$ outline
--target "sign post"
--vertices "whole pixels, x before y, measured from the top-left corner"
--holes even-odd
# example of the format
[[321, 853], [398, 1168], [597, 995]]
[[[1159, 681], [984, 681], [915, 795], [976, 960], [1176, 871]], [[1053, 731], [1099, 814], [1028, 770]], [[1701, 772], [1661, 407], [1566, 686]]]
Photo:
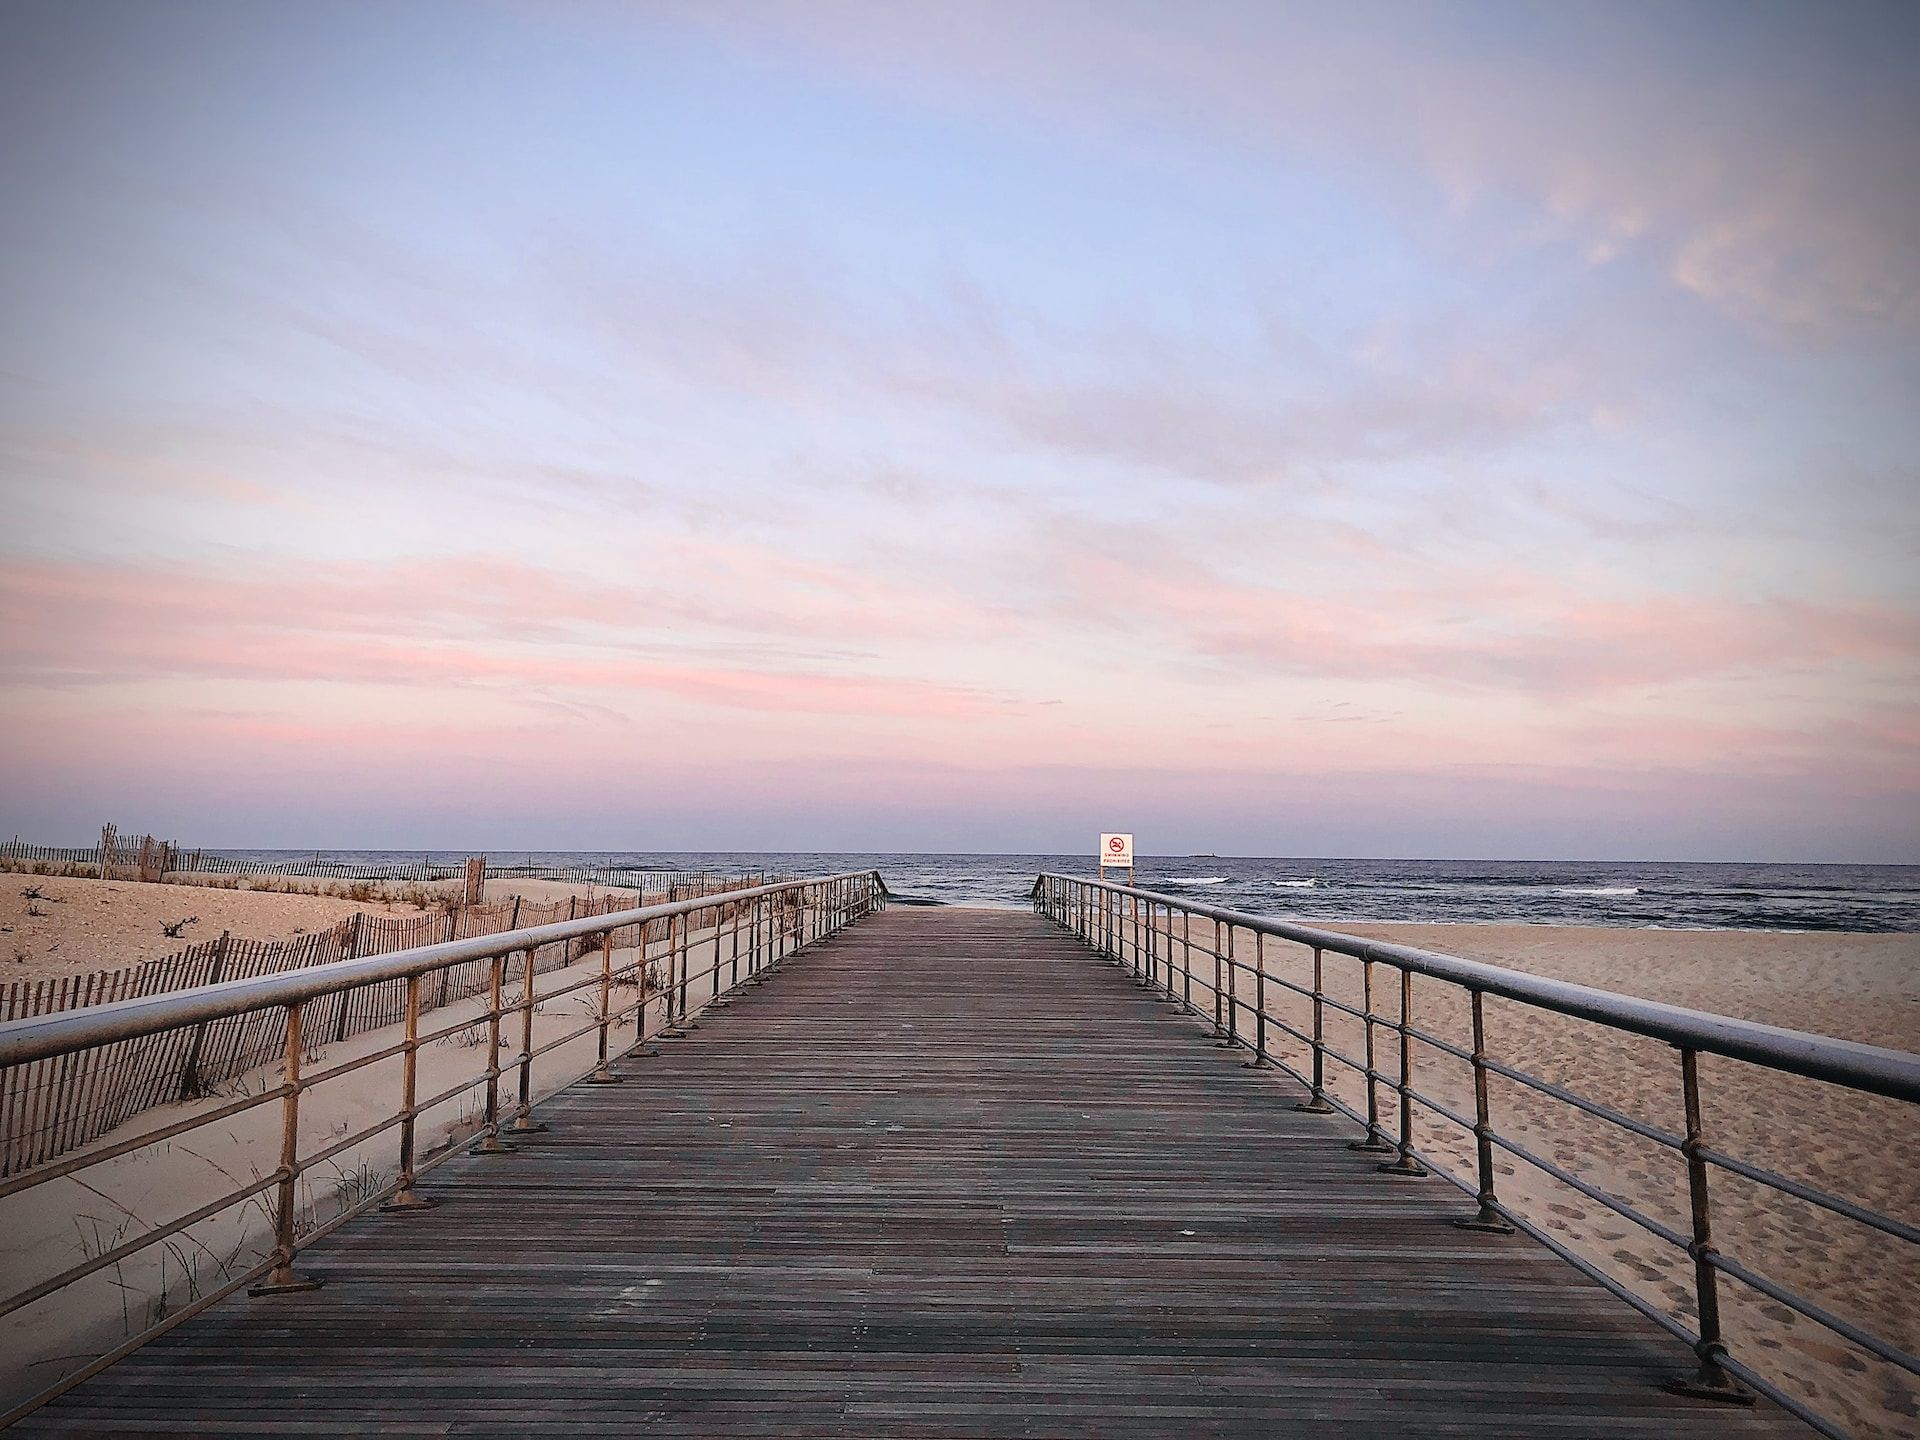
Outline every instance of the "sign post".
[[[1134, 836], [1130, 833], [1104, 833], [1100, 836], [1099, 855], [1099, 878], [1104, 880], [1108, 870], [1123, 868], [1127, 871], [1127, 883], [1130, 888], [1134, 883]], [[1115, 946], [1114, 964], [1123, 964], [1125, 920], [1131, 919], [1137, 960], [1139, 935], [1137, 901], [1129, 895], [1116, 914], [1107, 894], [1102, 892], [1102, 910], [1112, 917]]]

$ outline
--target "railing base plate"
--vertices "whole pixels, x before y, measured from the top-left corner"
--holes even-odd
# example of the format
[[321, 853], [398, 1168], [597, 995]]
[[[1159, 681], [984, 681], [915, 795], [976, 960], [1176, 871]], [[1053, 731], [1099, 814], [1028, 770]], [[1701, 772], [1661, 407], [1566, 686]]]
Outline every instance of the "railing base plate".
[[259, 1297], [315, 1291], [323, 1287], [326, 1281], [320, 1276], [289, 1271], [282, 1275], [272, 1275], [247, 1289], [250, 1296]]
[[1455, 1228], [1471, 1232], [1503, 1235], [1512, 1235], [1516, 1233], [1515, 1227], [1506, 1221], [1497, 1219], [1485, 1219], [1477, 1217], [1455, 1219], [1449, 1222]]
[[438, 1202], [409, 1190], [400, 1192], [379, 1205], [379, 1212], [388, 1214], [416, 1212], [436, 1208]]
[[1685, 1397], [1732, 1405], [1751, 1406], [1756, 1402], [1754, 1393], [1728, 1378], [1717, 1382], [1694, 1375], [1673, 1378], [1661, 1387], [1669, 1393]]

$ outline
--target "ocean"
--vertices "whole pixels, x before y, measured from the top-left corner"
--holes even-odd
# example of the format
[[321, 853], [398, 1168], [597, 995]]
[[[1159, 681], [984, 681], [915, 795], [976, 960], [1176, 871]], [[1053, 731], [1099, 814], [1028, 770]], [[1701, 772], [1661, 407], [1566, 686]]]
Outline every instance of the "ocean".
[[[1381, 860], [1208, 856], [1141, 856], [1136, 879], [1141, 886], [1202, 898], [1211, 904], [1312, 923], [1352, 921], [1479, 922], [1765, 930], [1920, 931], [1920, 866], [1750, 863]], [[891, 890], [904, 898], [952, 904], [1023, 907], [1036, 873], [1092, 874], [1092, 855], [865, 854], [635, 851], [510, 851], [490, 854], [495, 864], [815, 872], [879, 869]], [[284, 860], [317, 854], [321, 859], [378, 864], [428, 859], [457, 864], [461, 853], [413, 851], [232, 851], [220, 852], [240, 858]]]

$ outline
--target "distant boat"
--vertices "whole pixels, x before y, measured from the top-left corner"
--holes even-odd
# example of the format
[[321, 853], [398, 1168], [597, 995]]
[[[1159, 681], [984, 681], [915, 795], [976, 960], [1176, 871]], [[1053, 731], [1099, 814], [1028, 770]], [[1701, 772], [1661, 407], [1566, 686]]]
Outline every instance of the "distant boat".
[[1212, 852], [1200, 852], [1184, 858], [1199, 859], [1214, 859], [1219, 857]]

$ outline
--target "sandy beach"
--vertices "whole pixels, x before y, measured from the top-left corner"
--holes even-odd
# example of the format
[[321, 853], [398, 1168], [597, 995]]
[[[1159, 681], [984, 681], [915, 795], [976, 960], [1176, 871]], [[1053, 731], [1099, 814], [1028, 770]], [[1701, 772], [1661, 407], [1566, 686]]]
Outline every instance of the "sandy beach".
[[[163, 883], [0, 874], [0, 984], [116, 967], [168, 955], [227, 931], [237, 938], [277, 940], [332, 926], [357, 913], [412, 915], [456, 901], [464, 889], [458, 880], [433, 884], [342, 882], [279, 876], [176, 877]], [[489, 880], [484, 897], [489, 902], [520, 896], [541, 902], [609, 893], [607, 888], [533, 879]], [[178, 936], [166, 931], [179, 924]]]

